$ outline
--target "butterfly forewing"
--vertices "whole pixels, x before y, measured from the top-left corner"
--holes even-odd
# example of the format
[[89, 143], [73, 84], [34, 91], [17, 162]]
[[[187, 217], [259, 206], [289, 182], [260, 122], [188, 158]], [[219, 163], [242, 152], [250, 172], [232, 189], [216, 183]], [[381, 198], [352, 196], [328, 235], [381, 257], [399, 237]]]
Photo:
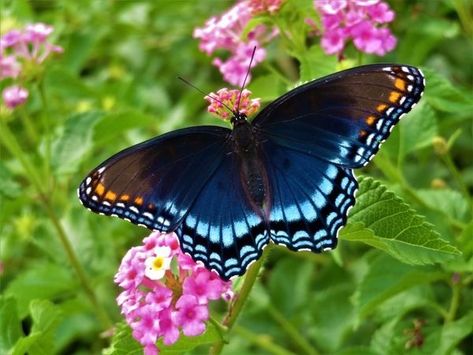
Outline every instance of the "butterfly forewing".
[[79, 197], [83, 204], [94, 212], [119, 217], [155, 230], [170, 231], [176, 229], [198, 195], [229, 151], [228, 137], [231, 130], [212, 126], [202, 126], [175, 131], [134, 146], [116, 154], [91, 172], [81, 184], [78, 190]]
[[380, 64], [359, 67], [334, 74], [301, 86], [289, 92], [265, 108], [252, 122], [255, 127], [265, 132], [265, 136], [269, 137], [280, 145], [316, 156], [326, 161], [352, 168], [360, 167], [366, 164], [378, 150], [380, 145], [389, 135], [391, 130], [403, 114], [411, 110], [420, 98], [424, 89], [424, 77], [418, 69], [411, 66]]

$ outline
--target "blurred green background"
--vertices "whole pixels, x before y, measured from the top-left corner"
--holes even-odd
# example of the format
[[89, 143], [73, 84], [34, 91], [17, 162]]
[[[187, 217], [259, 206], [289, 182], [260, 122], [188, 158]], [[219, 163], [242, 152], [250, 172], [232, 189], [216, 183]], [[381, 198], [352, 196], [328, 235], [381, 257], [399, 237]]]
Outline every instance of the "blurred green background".
[[[1, 33], [36, 21], [54, 25], [52, 41], [64, 48], [64, 53], [48, 60], [40, 71], [23, 81], [31, 94], [26, 104], [16, 110], [0, 109], [1, 128], [13, 133], [2, 135], [0, 170], [0, 353], [65, 354], [117, 353], [139, 351], [123, 324], [112, 338], [112, 324], [123, 322], [114, 298], [119, 292], [112, 280], [122, 257], [131, 246], [139, 244], [148, 231], [125, 222], [92, 214], [81, 206], [74, 191], [88, 172], [106, 158], [123, 148], [168, 131], [193, 124], [223, 124], [207, 113], [202, 95], [176, 79], [178, 75], [187, 78], [207, 93], [227, 86], [207, 55], [202, 53], [191, 33], [212, 15], [218, 15], [234, 3], [230, 1], [208, 1], [1, 0]], [[270, 254], [239, 321], [229, 336], [223, 354], [400, 354], [468, 354], [473, 350], [473, 241], [472, 203], [473, 175], [473, 85], [472, 4], [469, 0], [407, 1], [389, 1], [397, 16], [390, 27], [398, 39], [397, 49], [382, 58], [358, 54], [350, 47], [344, 64], [321, 52], [317, 37], [306, 42], [306, 51], [297, 59], [288, 55], [288, 44], [276, 38], [266, 46], [269, 58], [255, 69], [249, 89], [265, 102], [275, 99], [300, 79], [307, 80], [351, 65], [378, 62], [406, 63], [421, 67], [427, 76], [426, 94], [421, 105], [399, 125], [372, 164], [357, 174], [379, 180], [428, 222], [428, 229], [463, 253], [457, 256], [435, 258], [435, 265], [414, 266], [401, 254], [397, 259], [374, 247], [350, 239], [348, 232], [333, 254], [292, 253], [276, 247]], [[312, 1], [289, 1], [298, 20]], [[198, 343], [174, 352], [207, 353], [208, 345]], [[213, 316], [219, 320], [225, 313], [225, 304], [216, 305]], [[79, 263], [89, 289], [75, 270], [73, 259]], [[69, 240], [72, 250], [65, 248], [61, 238]]]

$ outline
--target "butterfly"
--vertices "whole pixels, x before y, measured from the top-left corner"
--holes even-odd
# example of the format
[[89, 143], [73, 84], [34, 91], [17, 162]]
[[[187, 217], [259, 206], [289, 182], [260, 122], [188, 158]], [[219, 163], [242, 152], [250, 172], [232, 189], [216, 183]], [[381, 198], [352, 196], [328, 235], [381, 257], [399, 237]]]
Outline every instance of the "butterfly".
[[112, 156], [93, 170], [79, 185], [78, 194], [83, 205], [96, 213], [118, 217], [153, 230], [177, 233], [182, 250], [226, 280], [243, 274], [251, 263], [261, 256], [263, 248], [270, 242], [285, 246], [291, 250], [321, 252], [336, 248], [338, 231], [346, 224], [348, 211], [355, 203], [355, 193], [358, 186], [352, 169], [364, 167], [376, 153], [402, 115], [410, 111], [422, 96], [426, 81], [421, 71], [409, 65], [375, 64], [348, 69], [304, 84], [288, 92], [265, 107], [250, 123], [241, 112], [234, 112], [231, 129], [215, 126], [196, 126], [173, 131], [128, 148]]

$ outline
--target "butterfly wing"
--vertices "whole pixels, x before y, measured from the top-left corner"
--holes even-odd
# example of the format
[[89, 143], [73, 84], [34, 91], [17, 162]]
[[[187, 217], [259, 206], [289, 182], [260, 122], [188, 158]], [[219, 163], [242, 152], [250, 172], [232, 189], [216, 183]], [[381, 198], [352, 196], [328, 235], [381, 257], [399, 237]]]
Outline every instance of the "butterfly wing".
[[339, 166], [305, 153], [285, 147], [267, 139], [264, 144], [265, 160], [272, 191], [272, 203], [270, 217], [270, 224], [271, 238], [275, 243], [284, 245], [293, 250], [309, 250], [315, 252], [333, 249], [337, 246], [337, 234], [341, 226], [345, 225], [349, 208], [354, 205], [355, 201], [354, 195], [358, 186], [351, 169]]
[[221, 163], [218, 169], [200, 193], [184, 219], [182, 225], [175, 231], [180, 240], [181, 249], [192, 256], [195, 260], [200, 261], [209, 269], [215, 270], [222, 278], [227, 280], [234, 276], [243, 274], [251, 262], [258, 259], [261, 255], [263, 248], [269, 241], [266, 225], [262, 217], [255, 212], [245, 195], [240, 179], [239, 167], [236, 154], [229, 154]]
[[165, 232], [175, 230], [199, 194], [231, 149], [228, 141], [231, 130], [215, 126], [201, 126], [188, 128], [168, 133], [121, 151], [104, 162], [91, 172], [80, 185], [78, 192], [79, 197], [84, 206], [97, 213], [119, 217], [149, 228]]
[[338, 165], [355, 168], [366, 165], [378, 150], [380, 145], [389, 135], [394, 125], [398, 122], [402, 115], [410, 111], [420, 98], [424, 89], [424, 77], [418, 68], [405, 65], [376, 64], [349, 69], [305, 84], [287, 93], [266, 107], [252, 122], [254, 126], [279, 145], [300, 151]]

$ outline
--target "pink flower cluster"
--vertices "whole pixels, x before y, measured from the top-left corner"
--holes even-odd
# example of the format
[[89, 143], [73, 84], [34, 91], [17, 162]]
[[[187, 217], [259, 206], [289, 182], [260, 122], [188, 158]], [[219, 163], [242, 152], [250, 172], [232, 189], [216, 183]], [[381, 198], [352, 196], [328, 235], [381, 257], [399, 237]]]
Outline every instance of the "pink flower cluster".
[[[212, 55], [215, 51], [223, 49], [231, 53], [227, 60], [217, 57], [213, 60], [213, 64], [217, 67], [223, 76], [224, 80], [233, 85], [237, 86], [241, 86], [249, 67], [252, 53], [254, 48], [257, 47], [251, 67], [254, 67], [265, 59], [266, 55], [266, 50], [261, 46], [278, 34], [277, 29], [269, 29], [263, 25], [259, 25], [249, 32], [246, 38], [243, 38], [243, 32], [249, 21], [255, 14], [259, 14], [266, 11], [274, 14], [279, 8], [281, 1], [267, 0], [245, 0], [239, 2], [219, 17], [212, 17], [206, 22], [204, 27], [195, 29], [193, 36], [200, 39], [199, 48], [208, 55]], [[249, 76], [248, 81], [252, 80]]]
[[210, 300], [216, 300], [222, 298], [227, 301], [231, 300], [233, 296], [231, 282], [227, 282], [220, 279], [217, 274], [194, 262], [189, 256], [182, 253], [179, 247], [179, 243], [175, 234], [162, 234], [158, 232], [154, 232], [143, 240], [143, 245], [130, 249], [123, 259], [115, 278], [115, 282], [125, 290], [118, 296], [117, 301], [127, 322], [133, 330], [133, 335], [144, 347], [144, 351], [146, 355], [158, 354], [159, 350], [156, 346], [156, 340], [162, 336], [164, 344], [170, 345], [176, 342], [180, 335], [180, 330], [187, 336], [194, 336], [202, 334], [205, 330], [205, 323], [209, 318], [208, 304]]
[[314, 0], [315, 7], [319, 10], [322, 16], [322, 23], [324, 31], [321, 42], [321, 46], [327, 54], [337, 54], [341, 56], [348, 41], [352, 39], [354, 44], [357, 49], [366, 53], [379, 55], [381, 56], [394, 49], [396, 43], [396, 39], [388, 28], [382, 25], [394, 21], [395, 14], [385, 2], [378, 0]]
[[[209, 112], [224, 120], [230, 120], [232, 113], [237, 111], [246, 115], [246, 116], [250, 116], [260, 109], [260, 99], [250, 99], [251, 91], [246, 89], [242, 90], [240, 98], [240, 90], [230, 90], [226, 88], [222, 88], [215, 93], [211, 93], [204, 98], [209, 102], [208, 111]], [[232, 112], [228, 111], [230, 107]]]
[[[43, 63], [48, 56], [54, 52], [60, 53], [64, 50], [61, 47], [54, 45], [48, 41], [48, 37], [53, 31], [53, 27], [42, 23], [37, 23], [28, 25], [24, 29], [18, 30], [12, 30], [0, 37], [0, 80], [5, 80], [9, 78], [14, 81], [19, 79], [23, 66], [33, 64], [33, 66]], [[29, 94], [27, 90], [19, 85], [15, 84], [5, 88], [2, 94], [5, 105], [9, 108], [13, 108], [24, 103], [28, 97]]]

